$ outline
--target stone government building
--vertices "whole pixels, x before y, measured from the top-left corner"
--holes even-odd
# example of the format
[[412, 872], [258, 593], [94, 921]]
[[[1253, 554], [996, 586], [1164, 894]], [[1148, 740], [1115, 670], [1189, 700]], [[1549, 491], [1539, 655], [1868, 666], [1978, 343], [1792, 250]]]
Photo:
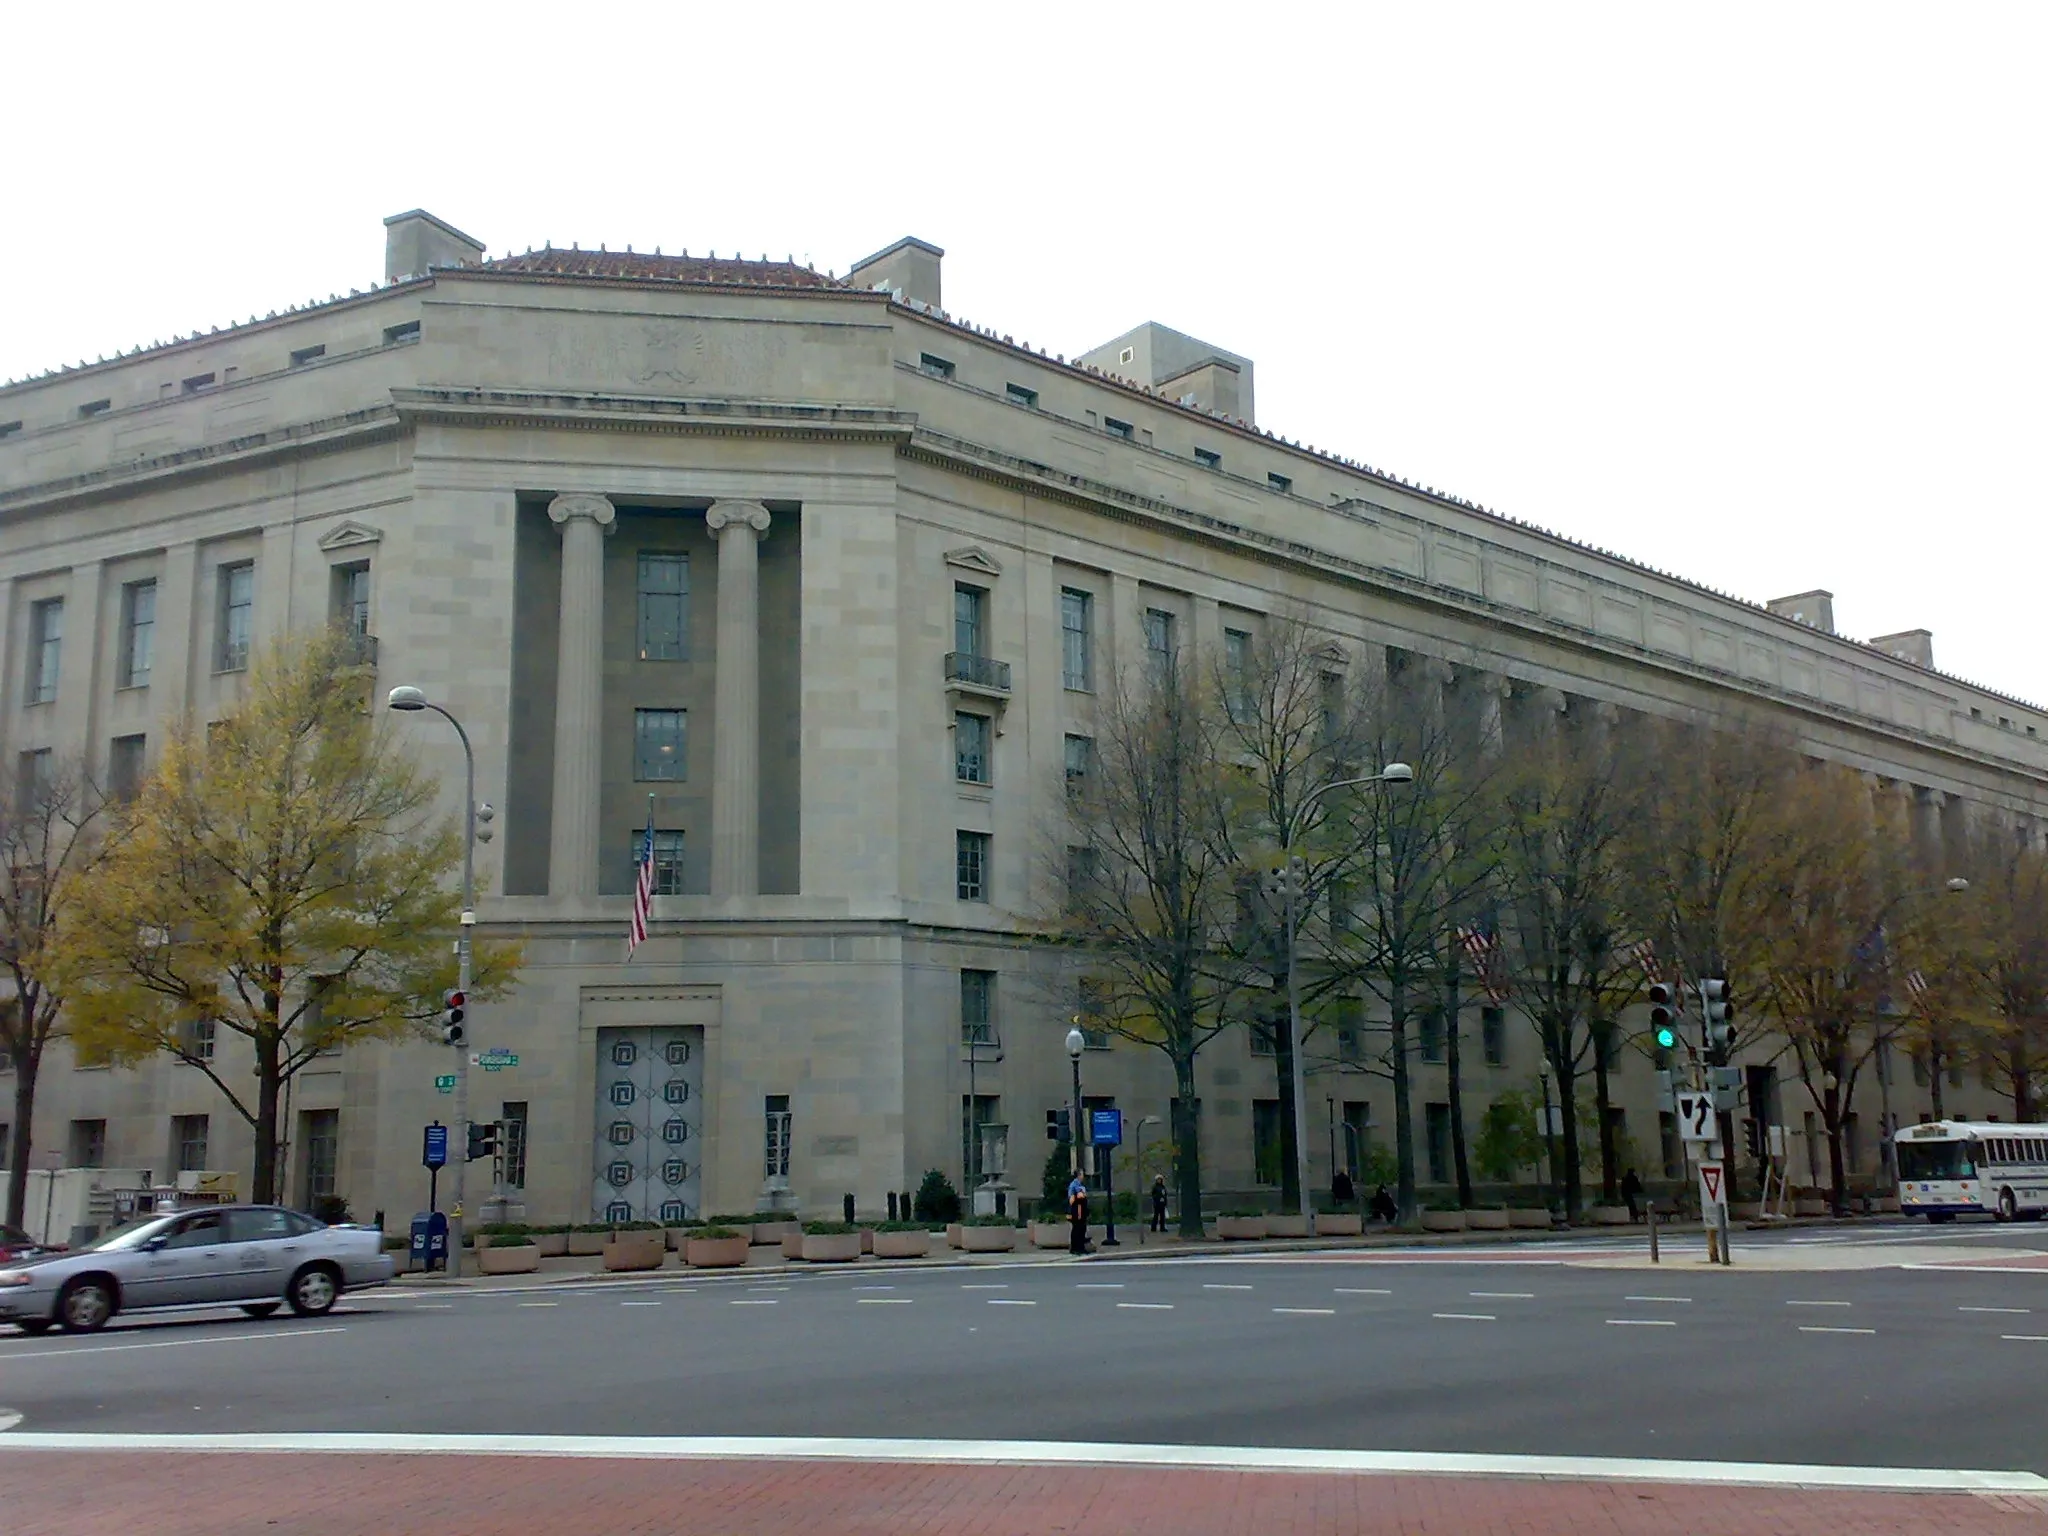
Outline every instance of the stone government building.
[[[536, 1221], [753, 1207], [770, 1200], [835, 1211], [844, 1191], [870, 1211], [934, 1165], [961, 1179], [971, 1073], [974, 1121], [1008, 1126], [1011, 1181], [1035, 1193], [1045, 1111], [1065, 1097], [1068, 1001], [1035, 976], [1017, 932], [1058, 898], [1036, 830], [1053, 822], [1109, 673], [1161, 640], [1200, 657], [1282, 609], [1309, 611], [1365, 670], [1400, 650], [1497, 702], [1717, 716], [1762, 711], [1805, 745], [1909, 793], [1933, 836], [1994, 815], [2038, 839], [2048, 818], [2048, 712], [1936, 672], [1924, 630], [1861, 643], [1834, 634], [1826, 592], [1753, 606], [1256, 428], [1252, 362], [1152, 323], [1066, 362], [946, 314], [938, 248], [907, 238], [834, 279], [789, 262], [551, 248], [503, 258], [423, 211], [388, 219], [385, 281], [362, 292], [0, 387], [0, 748], [25, 770], [76, 753], [117, 786], [149, 760], [177, 716], [214, 716], [235, 699], [252, 648], [280, 630], [340, 620], [365, 637], [382, 688], [415, 683], [465, 721], [503, 834], [479, 862], [483, 923], [527, 938], [529, 970], [511, 999], [472, 1011], [472, 1044], [517, 1051], [517, 1068], [471, 1075], [473, 1115], [516, 1122], [510, 1181]], [[289, 1198], [339, 1191], [363, 1214], [420, 1207], [419, 1127], [453, 1107], [434, 1087], [449, 1051], [424, 1043], [350, 1048], [302, 1075], [290, 1103]], [[198, 1072], [167, 1061], [130, 1072], [77, 1066], [60, 1044], [45, 1063], [36, 1144], [107, 1168], [247, 1170], [247, 1131]], [[1202, 1058], [1207, 1181], [1250, 1190], [1276, 1119], [1272, 1066], [1235, 1030]], [[1326, 1069], [1309, 1083], [1316, 1181], [1364, 1137], [1390, 1141], [1391, 1092], [1378, 1078]], [[1088, 1095], [1165, 1121], [1172, 1080], [1158, 1052], [1118, 1043], [1083, 1059]], [[1474, 1005], [1468, 1103], [1534, 1078], [1534, 1031]], [[660, 890], [651, 940], [624, 964], [632, 844], [654, 798]], [[1649, 1064], [1625, 1056], [1616, 1087], [1649, 1173], [1666, 1156]], [[1415, 1094], [1425, 1179], [1448, 1178], [1441, 1068], [1423, 1063]], [[404, 722], [459, 809], [460, 749], [438, 721]], [[1826, 1163], [1785, 1083], [1795, 1180]], [[1877, 1162], [1876, 1088], [1864, 1089], [1858, 1161]], [[1973, 1079], [1949, 1093], [1952, 1111], [1984, 1115], [1998, 1102]], [[1899, 1073], [1892, 1109], [1909, 1120], [1926, 1097]]]

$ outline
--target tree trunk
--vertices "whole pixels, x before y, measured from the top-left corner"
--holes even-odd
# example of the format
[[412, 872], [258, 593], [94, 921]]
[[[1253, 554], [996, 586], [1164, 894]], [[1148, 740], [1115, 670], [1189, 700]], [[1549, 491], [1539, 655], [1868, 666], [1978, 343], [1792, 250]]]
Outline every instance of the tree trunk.
[[1831, 1182], [1830, 1203], [1832, 1213], [1838, 1217], [1846, 1212], [1846, 1173], [1842, 1142], [1842, 1113], [1839, 1078], [1832, 1076], [1823, 1096], [1823, 1112], [1829, 1147], [1830, 1178]]
[[1279, 1107], [1281, 1209], [1286, 1212], [1298, 1211], [1300, 1202], [1299, 1159], [1295, 1130], [1293, 1079], [1293, 1037], [1284, 997], [1275, 1011], [1269, 1012], [1271, 1038], [1275, 1043], [1276, 1095]]
[[1595, 1026], [1593, 1033], [1598, 1142], [1601, 1158], [1602, 1203], [1609, 1206], [1619, 1203], [1617, 1163], [1618, 1153], [1611, 1111], [1608, 1052], [1613, 1026], [1610, 1022]]
[[1569, 1026], [1553, 1014], [1549, 1027], [1546, 1047], [1550, 1055], [1558, 1096], [1558, 1109], [1561, 1124], [1563, 1196], [1567, 1223], [1577, 1223], [1581, 1208], [1581, 1164], [1575, 1098], [1576, 1077], [1568, 1046]]
[[2015, 1121], [2022, 1124], [2033, 1123], [2034, 1109], [2031, 1074], [2028, 1067], [2024, 1038], [2013, 1042], [2010, 1050], [2009, 1067]]
[[1417, 1206], [1414, 1138], [1411, 1121], [1411, 1084], [1406, 1042], [1406, 1009], [1405, 978], [1398, 975], [1390, 979], [1389, 1051], [1394, 1094], [1395, 1146], [1397, 1162], [1396, 1202], [1399, 1220], [1405, 1222], [1415, 1220]]
[[1470, 1168], [1462, 1109], [1459, 972], [1454, 958], [1448, 968], [1444, 1002], [1447, 1092], [1455, 1173], [1460, 1207], [1469, 1209], [1473, 1202]]
[[1173, 1055], [1176, 1086], [1173, 1133], [1175, 1154], [1175, 1178], [1179, 1210], [1178, 1227], [1180, 1236], [1199, 1239], [1204, 1235], [1199, 1138], [1199, 1118], [1195, 1093], [1195, 1063], [1192, 1053]]
[[[280, 1045], [274, 1038], [256, 1040], [256, 1069], [258, 1077], [257, 1112], [253, 1128], [255, 1141], [251, 1200], [257, 1204], [277, 1203], [278, 1196], [278, 1174], [277, 1161], [279, 1101], [281, 1092]], [[451, 1148], [451, 1156], [463, 1155], [465, 1148]]]
[[1946, 1120], [1943, 1080], [1944, 1053], [1938, 1040], [1930, 1036], [1927, 1054], [1929, 1066], [1930, 1098], [1931, 1110], [1935, 1120]]
[[5, 1222], [19, 1228], [23, 1223], [27, 1184], [32, 1146], [32, 1116], [39, 1065], [39, 1053], [32, 1052], [15, 1062], [14, 1117], [9, 1133], [8, 1168]]

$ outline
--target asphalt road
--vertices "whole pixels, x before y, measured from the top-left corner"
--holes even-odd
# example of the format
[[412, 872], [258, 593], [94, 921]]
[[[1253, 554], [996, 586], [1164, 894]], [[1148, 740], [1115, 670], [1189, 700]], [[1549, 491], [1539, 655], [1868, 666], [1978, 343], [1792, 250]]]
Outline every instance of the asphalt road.
[[[20, 1413], [22, 1430], [205, 1433], [300, 1431], [888, 1436], [1522, 1453], [2048, 1471], [2048, 1274], [1876, 1269], [1772, 1274], [1668, 1264], [1662, 1271], [1577, 1268], [1561, 1261], [1584, 1248], [1543, 1247], [1504, 1263], [1437, 1254], [1066, 1263], [992, 1270], [830, 1271], [510, 1289], [362, 1293], [324, 1320], [251, 1322], [230, 1312], [127, 1319], [95, 1337], [0, 1338], [0, 1405]], [[1773, 1243], [1983, 1241], [2043, 1247], [2048, 1228], [1774, 1236]]]

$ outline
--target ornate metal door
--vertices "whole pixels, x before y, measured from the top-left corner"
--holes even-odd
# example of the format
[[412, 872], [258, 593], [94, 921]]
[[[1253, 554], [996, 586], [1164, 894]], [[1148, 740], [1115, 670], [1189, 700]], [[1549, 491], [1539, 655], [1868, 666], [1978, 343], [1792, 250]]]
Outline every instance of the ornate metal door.
[[700, 1215], [702, 1029], [693, 1027], [603, 1028], [597, 1032], [597, 1083], [591, 1220], [599, 1221], [651, 1220], [671, 1225]]

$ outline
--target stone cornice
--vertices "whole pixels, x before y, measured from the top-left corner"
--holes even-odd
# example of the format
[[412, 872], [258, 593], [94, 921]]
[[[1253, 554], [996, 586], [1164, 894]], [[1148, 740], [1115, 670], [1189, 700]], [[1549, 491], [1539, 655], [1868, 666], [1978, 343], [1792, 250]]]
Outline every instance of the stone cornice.
[[476, 428], [553, 426], [577, 430], [628, 431], [829, 440], [879, 440], [907, 443], [916, 417], [885, 407], [828, 405], [737, 399], [691, 399], [576, 393], [398, 387], [390, 393], [401, 420]]

